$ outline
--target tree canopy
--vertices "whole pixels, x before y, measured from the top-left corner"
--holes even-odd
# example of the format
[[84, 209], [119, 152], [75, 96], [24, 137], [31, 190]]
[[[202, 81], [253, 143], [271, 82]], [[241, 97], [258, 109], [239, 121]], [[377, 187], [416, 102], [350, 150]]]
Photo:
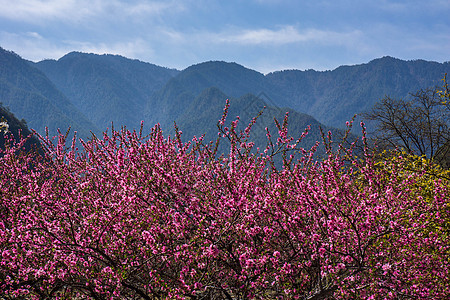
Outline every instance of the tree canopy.
[[403, 149], [409, 153], [424, 156], [434, 161], [443, 165], [448, 166], [450, 153], [450, 112], [448, 86], [445, 77], [443, 88], [429, 88], [423, 89], [411, 94], [410, 99], [395, 99], [387, 96], [377, 103], [369, 113], [364, 114], [365, 118], [375, 122], [376, 129], [373, 136], [377, 143], [382, 149], [389, 148], [399, 148]]

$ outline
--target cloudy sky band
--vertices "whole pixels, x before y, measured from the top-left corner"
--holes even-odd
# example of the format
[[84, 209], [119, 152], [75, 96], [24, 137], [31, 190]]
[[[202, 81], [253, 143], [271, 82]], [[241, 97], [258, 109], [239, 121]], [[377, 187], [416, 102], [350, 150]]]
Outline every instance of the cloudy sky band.
[[345, 64], [362, 63], [381, 56], [389, 55], [404, 59], [423, 59], [443, 62], [449, 60], [450, 46], [450, 21], [446, 16], [450, 15], [450, 2], [439, 0], [417, 1], [390, 0], [370, 1], [365, 0], [311, 1], [287, 0], [232, 0], [228, 1], [210, 0], [128, 1], [118, 0], [0, 0], [0, 46], [13, 51], [25, 58], [35, 61], [47, 58], [56, 59], [71, 51], [118, 54], [165, 66], [182, 69], [192, 64], [208, 60], [231, 60], [265, 73], [283, 68], [314, 69], [326, 70]]

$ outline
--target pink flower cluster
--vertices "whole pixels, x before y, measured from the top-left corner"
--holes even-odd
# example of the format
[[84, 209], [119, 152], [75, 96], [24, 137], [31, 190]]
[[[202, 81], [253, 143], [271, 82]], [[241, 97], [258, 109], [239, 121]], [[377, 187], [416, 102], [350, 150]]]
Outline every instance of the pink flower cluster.
[[[423, 174], [398, 168], [377, 168], [370, 155], [357, 159], [341, 145], [336, 152], [329, 148], [327, 158], [319, 161], [313, 158], [314, 149], [300, 151], [301, 157], [296, 163], [285, 154], [299, 148], [287, 134], [287, 117], [280, 129], [277, 144], [269, 143], [267, 151], [255, 151], [247, 140], [251, 125], [243, 132], [236, 132], [237, 120], [224, 131], [225, 115], [219, 124], [221, 131], [218, 141], [225, 135], [231, 142], [229, 155], [217, 156], [217, 143], [205, 144], [201, 137], [184, 144], [179, 137], [164, 137], [160, 128], [156, 125], [148, 137], [127, 130], [115, 131], [87, 142], [74, 139], [70, 146], [61, 134], [55, 146], [50, 138], [41, 137], [46, 154], [20, 153], [21, 144], [12, 144], [0, 154], [0, 298], [27, 297], [33, 299], [65, 298], [106, 299], [203, 299], [207, 298], [240, 299], [380, 299], [417, 298], [442, 299], [450, 297], [448, 215], [450, 194], [449, 185], [437, 178], [430, 187], [431, 195], [426, 202], [413, 187]], [[274, 152], [283, 152], [284, 166], [276, 169], [273, 163]]]

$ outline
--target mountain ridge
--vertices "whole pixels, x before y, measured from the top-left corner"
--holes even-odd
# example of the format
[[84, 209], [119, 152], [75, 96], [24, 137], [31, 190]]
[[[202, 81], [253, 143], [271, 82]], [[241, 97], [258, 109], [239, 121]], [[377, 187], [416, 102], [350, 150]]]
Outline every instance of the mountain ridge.
[[88, 54], [77, 52], [72, 52], [57, 60], [48, 60], [39, 62], [34, 65], [47, 75], [55, 84], [72, 102], [82, 112], [100, 128], [106, 128], [111, 122], [122, 125], [137, 126], [141, 121], [136, 113], [144, 106], [150, 96], [159, 89], [175, 74], [173, 70], [136, 60], [127, 59], [121, 56]]
[[[40, 90], [39, 86], [24, 84], [37, 78], [24, 76], [18, 81], [10, 77], [0, 82], [0, 91], [21, 90], [15, 94], [11, 92], [0, 95], [15, 95], [14, 99], [23, 105], [11, 106], [13, 112], [27, 120], [31, 127], [41, 130], [45, 124], [53, 126], [62, 120], [67, 123], [74, 119], [102, 131], [113, 124], [117, 127], [123, 125], [131, 129], [139, 127], [142, 120], [151, 125], [160, 123], [166, 128], [172, 127], [173, 121], [189, 125], [194, 133], [204, 131], [199, 124], [207, 124], [197, 117], [203, 114], [195, 107], [197, 103], [207, 110], [204, 116], [214, 128], [227, 98], [231, 98], [232, 106], [230, 111], [244, 111], [257, 104], [266, 105], [273, 116], [280, 115], [278, 108], [282, 107], [302, 119], [301, 114], [311, 116], [311, 122], [324, 128], [343, 127], [354, 115], [365, 111], [386, 95], [402, 98], [415, 91], [438, 83], [446, 72], [450, 72], [450, 62], [440, 63], [421, 60], [406, 61], [388, 56], [375, 59], [363, 64], [339, 67], [333, 70], [322, 71], [308, 70], [284, 70], [263, 74], [234, 62], [210, 61], [195, 64], [180, 71], [117, 55], [106, 54], [102, 55], [73, 51], [56, 60], [45, 60], [35, 63], [24, 60], [14, 53], [16, 59], [22, 61], [9, 68], [17, 73], [26, 64], [29, 68], [27, 72], [38, 77], [49, 86], [47, 91]], [[41, 109], [48, 101], [50, 109]], [[262, 107], [250, 111], [256, 114]], [[218, 97], [223, 97], [221, 106], [219, 102]], [[3, 68], [2, 75], [9, 71]], [[0, 56], [7, 55], [1, 51]], [[208, 100], [205, 95], [213, 97]]]
[[35, 129], [42, 134], [45, 132], [46, 123], [50, 130], [51, 134], [56, 134], [56, 129], [59, 128], [65, 132], [71, 125], [73, 130], [77, 130], [81, 136], [86, 137], [90, 135], [90, 131], [99, 131], [84, 115], [77, 110], [61, 91], [59, 91], [43, 72], [29, 65], [28, 61], [24, 60], [14, 53], [0, 48], [0, 101], [14, 113], [19, 118], [25, 119], [30, 127]]
[[445, 73], [450, 72], [450, 62], [443, 63], [429, 62], [422, 60], [406, 61], [390, 57], [385, 57], [373, 60], [368, 63], [352, 66], [341, 66], [331, 71], [315, 71], [311, 70], [305, 71], [295, 70], [272, 73], [265, 76], [274, 83], [277, 89], [284, 92], [282, 104], [311, 115], [327, 125], [338, 127], [342, 127], [344, 120], [371, 109], [373, 105], [387, 95], [396, 98], [403, 98], [418, 90], [439, 84]]

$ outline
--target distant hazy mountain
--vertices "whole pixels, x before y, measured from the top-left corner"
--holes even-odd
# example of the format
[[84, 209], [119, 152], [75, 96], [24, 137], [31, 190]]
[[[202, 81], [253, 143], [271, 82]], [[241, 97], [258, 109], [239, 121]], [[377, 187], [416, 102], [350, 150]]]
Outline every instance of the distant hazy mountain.
[[0, 48], [0, 101], [4, 106], [9, 108], [18, 118], [25, 119], [29, 126], [34, 129], [43, 134], [47, 125], [50, 129], [52, 134], [56, 134], [56, 129], [59, 128], [65, 132], [71, 125], [73, 130], [77, 130], [80, 136], [86, 137], [90, 135], [90, 130], [94, 131], [98, 131], [95, 125], [89, 121], [43, 73], [15, 54]]
[[164, 129], [170, 130], [173, 126], [173, 121], [176, 121], [185, 138], [206, 134], [206, 140], [215, 139], [217, 135], [217, 121], [221, 118], [226, 99], [230, 99], [231, 106], [229, 112], [228, 120], [232, 121], [238, 115], [241, 119], [241, 124], [244, 128], [254, 116], [267, 105], [265, 112], [254, 128], [252, 138], [259, 146], [263, 146], [267, 143], [265, 127], [268, 127], [275, 137], [278, 133], [273, 118], [276, 117], [281, 123], [286, 112], [290, 110], [289, 129], [293, 136], [299, 136], [309, 124], [313, 129], [306, 140], [309, 146], [320, 138], [319, 125], [326, 130], [331, 128], [320, 123], [312, 117], [287, 107], [279, 108], [271, 97], [280, 96], [272, 92], [276, 89], [266, 79], [264, 75], [234, 63], [218, 62], [206, 62], [189, 67], [170, 80], [161, 90], [154, 94], [146, 106], [144, 119], [152, 123], [159, 122]]
[[[301, 132], [308, 123], [317, 128], [321, 122], [323, 128], [342, 127], [353, 115], [368, 110], [386, 95], [394, 97], [403, 97], [420, 89], [439, 84], [445, 72], [450, 72], [450, 63], [438, 63], [419, 60], [408, 62], [386, 56], [361, 65], [340, 67], [332, 71], [294, 70], [276, 72], [265, 75], [237, 64], [218, 61], [200, 63], [179, 71], [114, 55], [100, 55], [72, 52], [58, 60], [47, 60], [36, 63], [27, 62], [11, 52], [0, 49], [0, 101], [19, 117], [27, 120], [29, 126], [41, 132], [45, 126], [64, 129], [71, 125], [88, 136], [91, 129], [95, 132], [104, 131], [113, 121], [116, 128], [126, 124], [130, 128], [137, 128], [142, 119], [148, 128], [159, 122], [165, 130], [171, 129], [175, 120], [187, 136], [205, 133], [210, 137], [216, 133], [216, 124], [221, 115], [227, 98], [231, 98], [230, 118], [240, 115], [244, 124], [266, 104], [267, 109], [260, 121], [261, 130], [266, 126], [273, 126], [273, 117], [283, 118], [285, 111], [290, 110], [290, 127], [294, 135]], [[317, 131], [309, 136], [317, 138]]]
[[246, 68], [238, 64], [219, 61], [210, 61], [190, 66], [181, 72], [176, 76], [176, 80], [186, 89], [197, 95], [202, 92], [205, 88], [211, 87], [215, 87], [221, 90], [227, 95], [231, 97], [239, 97], [248, 93], [257, 94], [267, 88], [267, 82], [265, 79], [264, 75], [256, 71]]
[[99, 128], [105, 129], [110, 126], [112, 121], [117, 126], [126, 125], [133, 127], [138, 127], [143, 116], [142, 111], [152, 94], [163, 87], [169, 79], [180, 71], [161, 67], [151, 64], [114, 55], [100, 55], [72, 52], [57, 60], [47, 60], [39, 62], [35, 65], [50, 78], [58, 89], [63, 92], [78, 109], [84, 114]]
[[350, 66], [343, 66], [331, 71], [320, 72], [311, 70], [307, 71], [294, 70], [271, 73], [264, 77], [277, 89], [269, 91], [275, 94], [277, 91], [281, 94], [273, 99], [280, 100], [279, 105], [287, 106], [313, 116], [321, 122], [331, 126], [340, 127], [354, 115], [371, 109], [375, 103], [387, 95], [396, 98], [402, 98], [407, 97], [409, 93], [415, 92], [420, 89], [442, 84], [441, 80], [445, 73], [450, 73], [450, 62], [440, 63], [421, 60], [405, 61], [389, 57], [384, 57], [365, 64]]
[[[450, 73], [450, 63], [439, 63], [420, 60], [412, 61], [405, 61], [389, 57], [384, 57], [365, 64], [352, 66], [343, 66], [331, 71], [322, 72], [311, 70], [305, 71], [293, 70], [276, 72], [265, 75], [236, 64], [217, 61], [206, 62], [191, 66], [181, 72], [167, 84], [172, 87], [183, 92], [186, 97], [193, 98], [207, 88], [215, 87], [223, 91], [227, 96], [237, 98], [248, 93], [263, 97], [270, 106], [289, 107], [297, 111], [311, 115], [322, 123], [336, 127], [341, 127], [356, 114], [369, 110], [378, 101], [387, 95], [399, 98], [406, 97], [411, 93], [423, 88], [441, 84], [441, 80], [445, 73]], [[167, 85], [150, 103], [163, 103], [170, 98], [174, 91], [168, 91]], [[175, 101], [177, 106], [182, 104]]]
[[[297, 112], [289, 108], [279, 108], [270, 106], [262, 99], [251, 94], [247, 94], [237, 98], [230, 98], [230, 107], [227, 120], [227, 124], [235, 120], [238, 115], [240, 119], [238, 129], [243, 130], [256, 115], [264, 108], [263, 114], [252, 128], [251, 135], [251, 140], [255, 142], [257, 147], [264, 147], [267, 143], [266, 132], [265, 128], [267, 127], [273, 136], [275, 143], [278, 136], [278, 130], [273, 119], [276, 118], [282, 125], [286, 112], [289, 112], [288, 127], [288, 133], [297, 139], [310, 124], [312, 129], [301, 145], [302, 147], [309, 148], [318, 140], [320, 140], [320, 132], [319, 127], [321, 127], [326, 131], [331, 130], [339, 135], [343, 132], [321, 124], [311, 116]], [[184, 113], [177, 118], [177, 125], [183, 132], [183, 136], [189, 139], [194, 135], [198, 137], [205, 133], [205, 141], [216, 140], [218, 129], [216, 125], [223, 113], [224, 105], [223, 99], [229, 98], [222, 91], [216, 88], [207, 88], [197, 96]], [[225, 144], [222, 150], [226, 150], [229, 145]]]

